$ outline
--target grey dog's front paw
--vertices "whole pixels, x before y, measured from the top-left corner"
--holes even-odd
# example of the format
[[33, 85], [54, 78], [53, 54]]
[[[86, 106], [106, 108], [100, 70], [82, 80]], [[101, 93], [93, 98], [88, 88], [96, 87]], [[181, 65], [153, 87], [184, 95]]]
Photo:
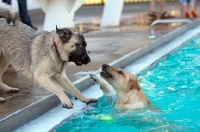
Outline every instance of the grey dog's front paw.
[[69, 103], [71, 104], [66, 105], [68, 104], [62, 104], [62, 107], [65, 108], [69, 109], [73, 108], [73, 103]]
[[7, 91], [6, 92], [10, 93], [14, 93], [19, 91], [19, 89], [17, 88], [12, 88]]
[[4, 98], [0, 97], [0, 103], [5, 102], [7, 100]]
[[85, 102], [87, 105], [91, 103], [95, 103], [99, 100], [93, 98], [91, 99], [87, 102]]

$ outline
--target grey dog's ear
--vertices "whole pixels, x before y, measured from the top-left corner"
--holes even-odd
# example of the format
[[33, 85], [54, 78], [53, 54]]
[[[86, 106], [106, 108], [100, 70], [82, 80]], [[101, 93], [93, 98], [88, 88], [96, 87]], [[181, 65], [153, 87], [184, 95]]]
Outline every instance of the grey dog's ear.
[[72, 36], [72, 32], [68, 29], [67, 28], [59, 29], [57, 28], [57, 24], [56, 26], [56, 32], [60, 37], [63, 41], [63, 42], [67, 42], [71, 37]]

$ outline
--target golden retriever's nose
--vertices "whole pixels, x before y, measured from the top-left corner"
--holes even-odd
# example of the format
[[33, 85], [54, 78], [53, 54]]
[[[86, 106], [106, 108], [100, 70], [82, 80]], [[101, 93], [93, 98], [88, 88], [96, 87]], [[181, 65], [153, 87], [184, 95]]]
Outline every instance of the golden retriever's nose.
[[102, 67], [107, 67], [108, 65], [107, 64], [103, 64]]

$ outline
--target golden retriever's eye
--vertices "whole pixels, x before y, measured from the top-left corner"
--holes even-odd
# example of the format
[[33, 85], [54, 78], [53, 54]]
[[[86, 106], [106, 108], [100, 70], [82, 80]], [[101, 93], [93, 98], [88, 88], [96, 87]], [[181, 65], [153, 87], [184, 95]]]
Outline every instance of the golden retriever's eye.
[[119, 74], [123, 74], [123, 72], [122, 71], [118, 71]]

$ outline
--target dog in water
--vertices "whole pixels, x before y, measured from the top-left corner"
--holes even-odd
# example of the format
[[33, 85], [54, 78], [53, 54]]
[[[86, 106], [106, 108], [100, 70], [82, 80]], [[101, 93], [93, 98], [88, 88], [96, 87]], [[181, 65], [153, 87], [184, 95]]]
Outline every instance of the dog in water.
[[[65, 108], [72, 108], [73, 106], [69, 99], [63, 91], [63, 89], [70, 93], [78, 99], [87, 104], [92, 102], [96, 102], [98, 100], [91, 98], [93, 99], [86, 98], [70, 81], [65, 73], [66, 71], [66, 66], [69, 62], [73, 62], [79, 66], [88, 64], [91, 61], [87, 53], [86, 48], [87, 44], [83, 36], [77, 29], [73, 28], [64, 28], [58, 29], [56, 26], [56, 31], [49, 32], [45, 31], [37, 31], [22, 23], [16, 20], [16, 14], [11, 6], [1, 3], [0, 4], [0, 67], [0, 88], [8, 92], [17, 92], [19, 88], [13, 88], [9, 86], [2, 82], [2, 77], [8, 66], [12, 65], [15, 70], [19, 72], [26, 77], [33, 78], [35, 82], [44, 88], [56, 94]], [[5, 99], [0, 96], [0, 102], [5, 101]], [[13, 26], [8, 24], [12, 21]]]
[[107, 82], [113, 87], [116, 92], [117, 98], [117, 100], [115, 106], [116, 109], [124, 110], [128, 110], [139, 109], [150, 105], [150, 102], [145, 95], [141, 87], [140, 86], [138, 79], [131, 73], [125, 70], [121, 69], [116, 69], [113, 67], [106, 64], [102, 65], [102, 70], [100, 74], [101, 78], [96, 74], [90, 74], [90, 76], [95, 82], [96, 83], [100, 85], [100, 89], [102, 90], [104, 94], [112, 94], [112, 90], [111, 90], [109, 85], [102, 80], [101, 77]]

